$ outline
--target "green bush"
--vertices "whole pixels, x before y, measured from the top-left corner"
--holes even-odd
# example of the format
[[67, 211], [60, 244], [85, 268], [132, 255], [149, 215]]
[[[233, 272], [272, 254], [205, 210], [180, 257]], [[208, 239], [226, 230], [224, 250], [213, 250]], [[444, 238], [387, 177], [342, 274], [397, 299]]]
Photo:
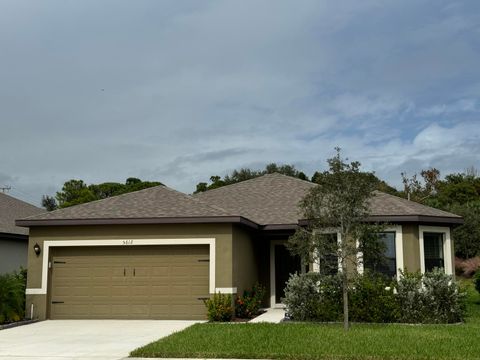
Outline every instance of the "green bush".
[[235, 303], [235, 313], [236, 317], [250, 319], [257, 315], [258, 315], [263, 299], [265, 295], [265, 288], [257, 283], [253, 285], [252, 290], [245, 290], [242, 296], [237, 296]]
[[[453, 323], [463, 321], [466, 312], [465, 292], [460, 289], [452, 276], [445, 274], [442, 269], [422, 274], [404, 272], [398, 281], [388, 279], [380, 274], [367, 272], [354, 278], [349, 287], [349, 313], [351, 321], [384, 323], [389, 322], [416, 323]], [[339, 276], [324, 276], [317, 273], [309, 273], [300, 275], [292, 275], [287, 283], [283, 301], [286, 306], [287, 316], [294, 320], [301, 321], [339, 321], [343, 318], [341, 282]]]
[[286, 307], [286, 312], [288, 317], [294, 320], [301, 321], [339, 321], [341, 316], [342, 302], [341, 282], [339, 276], [324, 276], [317, 273], [308, 273], [300, 275], [294, 273], [287, 282], [285, 290], [285, 296], [282, 300]]
[[454, 281], [453, 276], [445, 274], [442, 269], [435, 269], [431, 272], [427, 272], [423, 276], [419, 273], [403, 273], [397, 283], [397, 293], [396, 297], [400, 308], [399, 321], [410, 323], [453, 323], [463, 321], [466, 310], [466, 293], [459, 288], [458, 284]]
[[22, 269], [18, 272], [9, 273], [0, 275], [0, 324], [18, 321], [24, 318], [25, 300], [26, 276], [26, 270]]
[[476, 290], [480, 293], [480, 268], [475, 274], [473, 279]]
[[394, 284], [392, 280], [380, 274], [366, 271], [363, 275], [360, 275], [355, 278], [349, 293], [349, 313], [351, 321], [362, 322], [367, 322], [384, 323], [397, 321], [399, 310], [399, 306], [395, 297], [394, 290]]
[[234, 313], [234, 309], [232, 303], [232, 296], [229, 294], [215, 293], [212, 298], [205, 301], [205, 304], [207, 308], [207, 317], [209, 321], [227, 322], [232, 320]]

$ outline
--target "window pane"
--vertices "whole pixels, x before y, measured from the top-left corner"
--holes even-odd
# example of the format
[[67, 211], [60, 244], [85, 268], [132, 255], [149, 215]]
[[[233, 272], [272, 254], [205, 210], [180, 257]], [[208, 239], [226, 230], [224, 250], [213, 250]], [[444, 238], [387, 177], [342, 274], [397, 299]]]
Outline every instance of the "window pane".
[[364, 254], [364, 268], [387, 275], [387, 276], [392, 277], [396, 275], [396, 259], [395, 236], [395, 232], [383, 232], [378, 234], [378, 240], [383, 244], [384, 250], [384, 258], [382, 259], [375, 258], [375, 256], [368, 256], [368, 254]]
[[444, 268], [443, 240], [443, 233], [423, 233], [424, 243], [424, 249], [425, 267], [425, 271], [431, 271], [435, 268]]

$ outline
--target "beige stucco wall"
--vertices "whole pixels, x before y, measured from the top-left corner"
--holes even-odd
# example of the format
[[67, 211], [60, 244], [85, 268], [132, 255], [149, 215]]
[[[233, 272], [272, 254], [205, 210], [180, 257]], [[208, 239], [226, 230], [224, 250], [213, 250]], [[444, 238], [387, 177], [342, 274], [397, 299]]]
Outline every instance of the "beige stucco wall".
[[403, 240], [403, 251], [404, 267], [407, 271], [411, 272], [420, 271], [420, 259], [419, 236], [419, 228], [418, 224], [402, 224]]
[[235, 226], [233, 228], [233, 281], [234, 287], [237, 287], [237, 293], [241, 295], [245, 289], [251, 289], [253, 284], [259, 280], [258, 276], [259, 272], [258, 265], [258, 257], [257, 259], [258, 252], [256, 243], [252, 233], [248, 232], [246, 229]]
[[[215, 279], [215, 286], [227, 288], [234, 287], [233, 274], [233, 240], [231, 224], [166, 224], [162, 225], [127, 225], [79, 226], [34, 227], [30, 229], [30, 234], [28, 250], [28, 275], [27, 288], [41, 288], [42, 254], [38, 257], [33, 251], [33, 247], [36, 242], [43, 248], [43, 242], [50, 240], [96, 240], [119, 239], [151, 239], [174, 238], [216, 238], [215, 260], [216, 264]], [[27, 295], [26, 308], [26, 315], [30, 316], [31, 303], [34, 305], [34, 318], [45, 319], [47, 315], [47, 295]]]

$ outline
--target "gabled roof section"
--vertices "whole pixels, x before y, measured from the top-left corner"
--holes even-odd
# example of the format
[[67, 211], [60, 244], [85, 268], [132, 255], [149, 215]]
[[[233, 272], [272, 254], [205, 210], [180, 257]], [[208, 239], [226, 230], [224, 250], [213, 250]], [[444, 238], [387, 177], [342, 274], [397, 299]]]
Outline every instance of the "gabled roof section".
[[277, 173], [273, 173], [234, 184], [210, 190], [193, 196], [205, 202], [219, 206], [229, 211], [250, 219], [260, 225], [274, 225], [297, 224], [302, 215], [298, 205], [301, 200], [315, 184], [307, 181]]
[[48, 224], [60, 225], [65, 224], [70, 225], [70, 222], [95, 224], [104, 222], [114, 223], [133, 223], [149, 223], [156, 222], [156, 219], [174, 219], [228, 217], [229, 213], [217, 206], [208, 204], [190, 196], [164, 186], [157, 186], [138, 191], [57, 210], [30, 217], [17, 221], [18, 225], [26, 226]]
[[19, 235], [28, 235], [28, 229], [20, 227], [15, 225], [15, 219], [21, 218], [45, 212], [45, 210], [37, 207], [21, 200], [15, 198], [3, 193], [0, 193], [0, 233], [3, 233]]

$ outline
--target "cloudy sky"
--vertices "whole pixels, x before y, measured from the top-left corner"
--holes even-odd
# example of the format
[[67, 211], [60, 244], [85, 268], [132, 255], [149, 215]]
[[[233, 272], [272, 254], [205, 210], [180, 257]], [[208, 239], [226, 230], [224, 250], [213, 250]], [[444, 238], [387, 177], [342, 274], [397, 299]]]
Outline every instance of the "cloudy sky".
[[76, 178], [91, 183], [126, 180], [130, 176], [159, 181], [184, 192], [193, 192], [196, 183], [241, 167], [263, 168], [268, 162], [289, 163], [309, 174], [325, 168], [325, 159], [333, 154], [333, 148], [340, 145], [344, 154], [398, 187], [402, 170], [411, 173], [433, 166], [445, 173], [462, 171], [469, 166], [480, 166], [480, 1], [385, 1], [278, 1], [147, 1], [91, 0], [74, 1], [0, 0], [0, 185], [12, 186], [11, 195], [39, 204], [42, 194], [54, 194], [67, 179]]

